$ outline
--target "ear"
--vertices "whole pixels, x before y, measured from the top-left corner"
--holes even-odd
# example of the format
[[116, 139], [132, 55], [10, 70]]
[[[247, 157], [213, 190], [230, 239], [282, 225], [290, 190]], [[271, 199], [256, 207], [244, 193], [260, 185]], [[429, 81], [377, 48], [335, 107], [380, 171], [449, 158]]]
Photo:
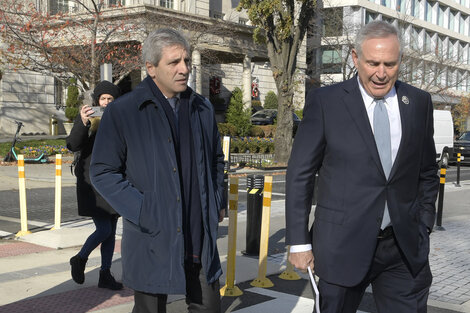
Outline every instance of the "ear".
[[145, 64], [148, 75], [153, 78], [156, 76], [155, 73], [155, 66], [149, 62], [146, 62]]
[[351, 54], [354, 64], [357, 70], [358, 66], [358, 61], [359, 57], [357, 52], [356, 49], [353, 48], [351, 52]]

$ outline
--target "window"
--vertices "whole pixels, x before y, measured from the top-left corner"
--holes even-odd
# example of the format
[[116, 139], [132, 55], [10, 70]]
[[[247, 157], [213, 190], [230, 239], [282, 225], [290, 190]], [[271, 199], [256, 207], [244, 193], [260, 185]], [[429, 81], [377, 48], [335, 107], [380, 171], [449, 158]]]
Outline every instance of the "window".
[[49, 13], [53, 15], [56, 14], [61, 13], [65, 13], [69, 12], [69, 1], [67, 0], [49, 0]]
[[239, 18], [239, 19], [238, 23], [242, 25], [246, 25], [248, 21], [248, 19], [244, 18]]
[[449, 15], [448, 28], [448, 29], [453, 31], [455, 26], [455, 17], [456, 13], [454, 11], [450, 11]]
[[410, 37], [411, 43], [411, 48], [414, 50], [419, 50], [421, 49], [421, 45], [420, 30], [414, 27], [412, 27], [411, 30], [411, 39]]
[[174, 6], [173, 0], [160, 0], [160, 6], [166, 8], [173, 9], [173, 4]]
[[463, 35], [464, 33], [465, 19], [465, 15], [464, 17], [461, 13], [459, 21], [459, 33]]
[[444, 20], [445, 8], [443, 6], [439, 5], [437, 14], [438, 14], [437, 20], [437, 24], [442, 27], [444, 27]]
[[432, 41], [433, 34], [429, 33], [430, 32], [425, 32], [424, 49], [424, 50], [426, 53], [430, 53], [434, 51]]
[[464, 60], [464, 55], [465, 47], [463, 43], [459, 43], [458, 48], [457, 55], [458, 53], [457, 59], [459, 62], [463, 60]]
[[366, 11], [365, 22], [365, 24], [367, 24], [377, 19], [377, 15], [376, 13], [372, 13], [368, 11]]
[[222, 12], [214, 11], [213, 10], [212, 15], [213, 18], [223, 20], [224, 18], [224, 14]]
[[325, 73], [331, 74], [332, 73], [341, 73], [342, 64], [342, 60], [340, 54], [340, 47], [324, 47], [322, 53], [322, 72]]
[[125, 0], [109, 0], [109, 4], [110, 8], [112, 6], [125, 6]]
[[411, 0], [411, 15], [415, 17], [419, 17], [419, 1], [417, 0]]
[[404, 14], [406, 13], [406, 6], [407, 0], [396, 0], [396, 11], [400, 12]]
[[385, 6], [390, 8], [391, 6], [391, 0], [381, 0], [381, 5]]
[[455, 42], [451, 40], [449, 40], [448, 43], [448, 50], [447, 56], [450, 60], [451, 59], [454, 57], [454, 46]]
[[343, 7], [337, 8], [331, 8], [322, 10], [323, 16], [323, 36], [329, 37], [338, 36], [343, 36]]
[[432, 22], [432, 4], [428, 1], [426, 1], [425, 4], [425, 20], [429, 22]]
[[438, 35], [437, 41], [437, 45], [435, 51], [436, 56], [443, 56], [444, 54], [444, 45], [445, 39], [443, 37], [439, 36]]

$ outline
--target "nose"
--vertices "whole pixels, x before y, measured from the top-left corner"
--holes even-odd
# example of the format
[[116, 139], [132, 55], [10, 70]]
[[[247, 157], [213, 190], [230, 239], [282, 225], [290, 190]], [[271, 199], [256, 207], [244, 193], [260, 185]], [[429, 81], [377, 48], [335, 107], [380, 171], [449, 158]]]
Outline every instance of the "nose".
[[386, 77], [386, 70], [384, 65], [382, 64], [378, 66], [376, 74], [379, 79], [385, 79]]

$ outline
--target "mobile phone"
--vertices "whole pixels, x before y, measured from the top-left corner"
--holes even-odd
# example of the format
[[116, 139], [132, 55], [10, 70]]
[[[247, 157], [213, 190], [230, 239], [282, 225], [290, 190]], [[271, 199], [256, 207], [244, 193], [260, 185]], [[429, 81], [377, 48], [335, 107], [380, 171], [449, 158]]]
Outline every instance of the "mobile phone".
[[93, 111], [93, 113], [89, 116], [94, 117], [100, 117], [102, 116], [104, 111], [104, 107], [98, 106], [92, 106], [91, 108]]

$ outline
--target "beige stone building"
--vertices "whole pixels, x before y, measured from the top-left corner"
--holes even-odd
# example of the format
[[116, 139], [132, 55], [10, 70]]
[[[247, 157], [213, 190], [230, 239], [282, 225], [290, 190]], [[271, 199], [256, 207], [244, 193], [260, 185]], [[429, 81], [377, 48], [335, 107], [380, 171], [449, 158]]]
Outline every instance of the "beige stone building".
[[[252, 39], [253, 28], [244, 12], [239, 12], [235, 9], [239, 1], [223, 0], [105, 0], [105, 8], [108, 18], [118, 18], [126, 15], [126, 23], [132, 23], [138, 26], [131, 40], [142, 42], [148, 32], [155, 28], [168, 26], [180, 28], [187, 35], [192, 45], [192, 72], [190, 84], [196, 91], [209, 98], [218, 97], [224, 99], [226, 105], [234, 88], [239, 87], [243, 89], [245, 106], [250, 107], [252, 98], [263, 102], [268, 90], [277, 92], [265, 46], [255, 44]], [[56, 115], [61, 122], [65, 120], [63, 109], [66, 93], [60, 82], [52, 76], [23, 71], [16, 71], [6, 68], [0, 80], [0, 131], [3, 136], [11, 136], [17, 127], [13, 120], [21, 120], [25, 125], [24, 133], [49, 133], [49, 120], [51, 115]], [[82, 9], [74, 0], [31, 0], [39, 8], [53, 14], [60, 12], [79, 13]], [[304, 44], [298, 59], [298, 85], [294, 101], [297, 107], [303, 107], [305, 90], [304, 83], [306, 65]], [[126, 77], [124, 90], [131, 88], [140, 82], [145, 73], [141, 69], [137, 69]], [[218, 104], [216, 108], [218, 121], [223, 121], [225, 106]], [[257, 86], [259, 93], [253, 98], [253, 88]], [[102, 79], [108, 79], [106, 73], [102, 73]]]

